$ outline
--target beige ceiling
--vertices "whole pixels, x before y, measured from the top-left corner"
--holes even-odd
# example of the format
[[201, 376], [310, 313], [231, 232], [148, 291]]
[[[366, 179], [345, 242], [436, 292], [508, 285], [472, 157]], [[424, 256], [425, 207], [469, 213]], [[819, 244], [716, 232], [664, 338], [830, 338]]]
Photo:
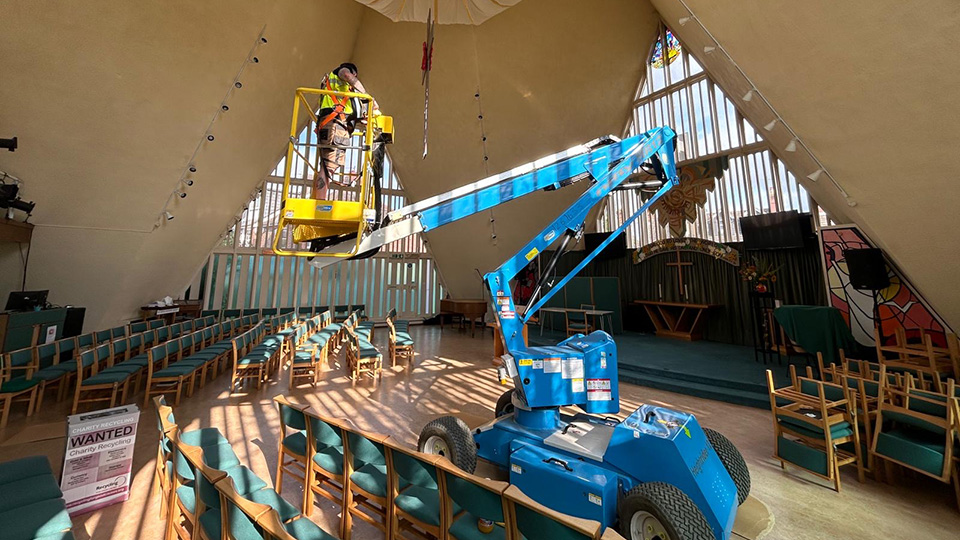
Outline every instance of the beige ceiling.
[[[366, 11], [354, 54], [364, 84], [374, 93], [386, 113], [394, 115], [399, 135], [390, 152], [409, 200], [419, 200], [609, 133], [620, 134], [624, 126], [632, 96], [640, 82], [642, 61], [655, 37], [658, 19], [649, 3], [629, 0], [606, 0], [589, 10], [578, 0], [525, 0], [479, 26], [438, 26], [436, 33], [430, 92], [429, 155], [422, 157], [423, 92], [419, 67], [425, 24], [392, 22], [377, 13]], [[582, 185], [555, 192], [538, 193], [428, 233], [428, 241], [448, 289], [455, 298], [477, 297], [483, 292], [478, 274], [490, 271], [514, 253], [582, 191]]]
[[[960, 161], [954, 158], [960, 145], [960, 108], [956, 106], [955, 91], [960, 85], [960, 3], [950, 0], [851, 2], [820, 0], [797, 2], [761, 0], [684, 0], [693, 13], [848, 194], [856, 206], [851, 207], [825, 176], [815, 183], [805, 177], [818, 166], [802, 152], [783, 152], [791, 137], [780, 125], [766, 136], [775, 144], [778, 154], [824, 207], [841, 221], [854, 221], [892, 258], [953, 328], [960, 327], [960, 244], [954, 232], [960, 230], [960, 187]], [[720, 48], [706, 55], [701, 47], [715, 44], [694, 19], [681, 26], [678, 20], [691, 14], [679, 0], [653, 0], [655, 6], [684, 42], [695, 49], [707, 69], [731, 96], [742, 96], [751, 88]], [[737, 104], [756, 126], [766, 125], [774, 116], [759, 98]]]

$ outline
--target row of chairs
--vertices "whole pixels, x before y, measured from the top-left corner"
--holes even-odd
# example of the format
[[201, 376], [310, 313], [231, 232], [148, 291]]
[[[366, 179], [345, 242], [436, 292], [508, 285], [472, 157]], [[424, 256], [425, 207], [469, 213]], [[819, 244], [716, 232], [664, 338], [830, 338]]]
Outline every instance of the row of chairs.
[[880, 475], [880, 461], [888, 478], [893, 464], [899, 465], [946, 483], [953, 483], [960, 507], [960, 463], [955, 446], [960, 442], [960, 390], [951, 378], [942, 383], [942, 392], [932, 387], [932, 380], [916, 378], [917, 371], [909, 369], [898, 370], [883, 363], [848, 358], [841, 352], [841, 364], [825, 366], [819, 354], [820, 379], [815, 378], [809, 366], [805, 377], [797, 375], [795, 367], [791, 366], [791, 385], [775, 389], [772, 373], [767, 370], [767, 381], [774, 421], [775, 441], [775, 456], [783, 466], [789, 462], [832, 482], [835, 490], [840, 491], [840, 466], [854, 465], [862, 482], [865, 471]]
[[916, 378], [926, 386], [930, 385], [938, 392], [945, 392], [944, 381], [950, 378], [957, 379], [960, 375], [960, 340], [955, 333], [945, 333], [946, 347], [934, 346], [933, 335], [921, 329], [917, 341], [908, 340], [906, 330], [900, 326], [894, 331], [894, 345], [884, 345], [880, 335], [880, 329], [878, 324], [875, 328], [876, 351], [878, 359], [892, 370], [912, 372]]
[[292, 343], [296, 330], [294, 326], [295, 318], [291, 312], [258, 324], [232, 339], [233, 367], [230, 388], [231, 392], [239, 390], [245, 382], [253, 381], [258, 391], [271, 374], [277, 371], [292, 354]]
[[333, 322], [331, 312], [328, 310], [304, 320], [296, 326], [294, 339], [295, 351], [290, 359], [289, 368], [289, 388], [295, 387], [298, 380], [305, 379], [315, 386], [319, 380], [324, 366], [329, 364], [331, 353], [335, 356], [339, 351], [342, 344], [342, 324]]
[[42, 456], [31, 456], [26, 458], [0, 463], [0, 493], [4, 494], [0, 502], [0, 537], [9, 540], [73, 540], [72, 525], [59, 484], [53, 473], [47, 458]]
[[228, 318], [252, 315], [257, 315], [263, 318], [273, 317], [279, 315], [293, 314], [302, 319], [319, 315], [327, 311], [331, 311], [336, 322], [343, 322], [352, 312], [358, 312], [365, 317], [365, 304], [346, 304], [347, 305], [321, 306], [291, 307], [275, 308], [251, 308], [237, 309], [205, 310], [201, 311], [201, 317], [212, 316], [219, 318]]
[[[540, 505], [506, 482], [491, 480], [463, 472], [443, 456], [421, 453], [388, 436], [358, 429], [350, 420], [321, 415], [308, 406], [294, 403], [280, 395], [275, 399], [281, 420], [276, 483], [278, 491], [286, 474], [300, 479], [304, 484], [303, 513], [309, 517], [318, 495], [341, 506], [340, 539], [351, 539], [354, 518], [382, 530], [387, 538], [445, 538], [465, 540], [474, 538], [541, 539], [594, 539], [602, 537], [599, 523], [561, 514]], [[609, 531], [602, 538], [620, 538], [615, 532]]]
[[[62, 400], [71, 384], [75, 384], [75, 398], [85, 377], [97, 374], [94, 370], [101, 366], [108, 367], [116, 360], [125, 361], [139, 354], [143, 355], [147, 348], [177, 337], [184, 333], [208, 327], [216, 322], [211, 318], [203, 318], [167, 326], [154, 327], [142, 332], [131, 334], [116, 332], [117, 338], [112, 340], [114, 333], [96, 332], [59, 340], [10, 352], [0, 357], [0, 405], [2, 409], [0, 416], [0, 427], [5, 427], [13, 401], [24, 401], [28, 403], [27, 416], [41, 407], [47, 389], [56, 389], [58, 401]], [[252, 319], [237, 319], [236, 325], [248, 324]], [[142, 371], [137, 370], [134, 375], [138, 386]], [[14, 376], [14, 371], [22, 371], [22, 375]], [[140, 358], [136, 362], [143, 363], [146, 358]]]

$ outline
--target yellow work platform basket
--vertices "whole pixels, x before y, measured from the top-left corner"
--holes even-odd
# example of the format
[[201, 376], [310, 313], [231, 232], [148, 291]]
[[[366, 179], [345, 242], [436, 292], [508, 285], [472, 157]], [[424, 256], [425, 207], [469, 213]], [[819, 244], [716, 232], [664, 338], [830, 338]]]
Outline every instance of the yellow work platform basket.
[[[279, 222], [272, 248], [275, 254], [308, 257], [331, 257], [348, 258], [358, 254], [360, 245], [366, 234], [378, 227], [376, 210], [378, 190], [374, 189], [373, 154], [374, 145], [390, 143], [393, 137], [393, 122], [391, 117], [373, 113], [373, 98], [366, 94], [307, 88], [298, 88], [295, 97], [290, 136], [284, 167], [284, 180]], [[340, 172], [341, 178], [354, 177], [356, 188], [351, 191], [343, 190], [343, 195], [352, 200], [329, 200], [303, 197], [314, 192], [312, 176], [319, 174], [321, 144], [310, 142], [310, 137], [298, 136], [306, 119], [311, 128], [318, 123], [316, 103], [324, 94], [364, 104], [361, 120], [358, 124], [362, 131], [351, 135], [352, 145], [336, 147], [345, 151], [354, 158], [353, 169]], [[350, 249], [319, 253], [304, 247], [304, 243], [321, 239], [328, 245], [335, 245], [353, 239]], [[292, 172], [294, 163], [303, 170]], [[301, 107], [308, 114], [301, 119]]]

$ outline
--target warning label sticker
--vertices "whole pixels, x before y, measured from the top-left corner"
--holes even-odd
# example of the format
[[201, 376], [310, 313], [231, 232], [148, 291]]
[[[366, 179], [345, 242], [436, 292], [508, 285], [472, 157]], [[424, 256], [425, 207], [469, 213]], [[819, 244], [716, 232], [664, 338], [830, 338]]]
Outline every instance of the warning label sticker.
[[511, 471], [517, 474], [522, 474], [523, 470], [521, 466], [517, 464], [511, 464]]
[[541, 359], [534, 359], [532, 365], [533, 369], [543, 369], [544, 365], [543, 360]]
[[584, 377], [583, 358], [568, 358], [562, 360], [562, 378], [567, 379], [581, 379]]
[[531, 359], [520, 359], [519, 362], [519, 366], [532, 366], [533, 364], [533, 360]]
[[602, 506], [602, 497], [596, 494], [590, 493], [588, 493], [588, 498], [589, 502], [599, 506]]
[[572, 386], [572, 391], [575, 393], [580, 393], [584, 392], [584, 379], [580, 378], [576, 378], [571, 380]]
[[587, 379], [587, 401], [608, 401], [612, 399], [611, 384], [610, 379]]
[[611, 390], [611, 384], [610, 379], [587, 379], [587, 390]]
[[545, 373], [561, 373], [562, 369], [561, 362], [561, 358], [548, 358], [544, 360], [543, 368]]

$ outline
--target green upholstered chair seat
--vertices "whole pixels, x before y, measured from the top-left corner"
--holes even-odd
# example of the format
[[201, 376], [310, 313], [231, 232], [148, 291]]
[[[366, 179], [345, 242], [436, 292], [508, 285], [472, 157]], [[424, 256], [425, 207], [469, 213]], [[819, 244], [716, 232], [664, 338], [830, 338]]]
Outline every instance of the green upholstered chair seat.
[[325, 448], [319, 449], [313, 457], [313, 461], [324, 470], [336, 475], [341, 475], [343, 472], [343, 449], [341, 445], [329, 446]]
[[[439, 525], [440, 515], [440, 499], [439, 490], [415, 485], [410, 485], [395, 497], [396, 506], [421, 522], [433, 525]], [[456, 515], [462, 510], [455, 502], [453, 511]]]
[[124, 364], [137, 365], [144, 367], [147, 366], [149, 362], [149, 358], [147, 354], [143, 353], [130, 358], [122, 363]]
[[72, 524], [62, 499], [49, 499], [43, 501], [19, 507], [0, 513], [0, 522], [2, 526], [3, 538], [10, 540], [27, 540], [45, 536], [55, 535], [71, 528]]
[[[808, 423], [792, 417], [782, 415], [778, 415], [778, 419], [783, 427], [800, 434], [813, 438], [824, 439], [824, 434], [820, 426], [813, 423]], [[841, 422], [830, 426], [831, 439], [839, 439], [845, 437], [851, 436], [853, 432], [851, 425], [847, 422]]]
[[317, 525], [307, 518], [300, 518], [284, 525], [285, 530], [292, 536], [298, 540], [336, 540], [336, 537], [332, 536], [322, 529]]
[[311, 363], [315, 357], [311, 353], [298, 351], [294, 356], [294, 363]]
[[134, 365], [123, 362], [107, 368], [101, 371], [100, 373], [121, 373], [134, 374], [142, 370], [145, 366]]
[[221, 353], [228, 350], [232, 350], [232, 345], [228, 339], [224, 341], [220, 341], [209, 346], [204, 348], [202, 352]]
[[51, 474], [25, 478], [0, 485], [0, 492], [5, 494], [0, 499], [0, 512], [6, 511], [50, 499], [60, 499], [62, 495], [57, 482]]
[[200, 369], [212, 362], [213, 359], [207, 359], [197, 358], [193, 356], [190, 356], [171, 365], [171, 366], [190, 366], [196, 369]]
[[300, 456], [305, 456], [307, 449], [307, 440], [305, 431], [297, 431], [285, 437], [282, 442], [284, 448]]
[[221, 434], [217, 428], [201, 428], [180, 433], [181, 441], [189, 445], [196, 446], [203, 448], [220, 445], [229, 445], [228, 440]]
[[359, 357], [364, 359], [381, 357], [381, 353], [376, 348], [372, 347], [361, 347], [359, 350]]
[[195, 488], [191, 485], [182, 485], [176, 489], [178, 498], [188, 512], [192, 514], [196, 512], [196, 499]]
[[194, 353], [180, 361], [188, 360], [189, 361], [199, 361], [208, 362], [213, 360], [220, 356], [220, 353], [213, 351], [209, 351], [205, 348], [204, 350]]
[[55, 380], [64, 376], [69, 372], [72, 372], [76, 370], [74, 365], [73, 369], [59, 368], [60, 364], [36, 371], [33, 375], [32, 378], [42, 381], [48, 381]]
[[307, 346], [310, 348], [316, 347], [321, 348], [327, 344], [332, 336], [328, 336], [324, 335], [315, 334], [307, 339]]
[[386, 469], [386, 465], [367, 463], [355, 470], [350, 477], [352, 482], [368, 493], [380, 497], [386, 497], [387, 478]]
[[177, 364], [164, 369], [153, 372], [153, 377], [158, 378], [163, 378], [182, 377], [188, 376], [198, 370], [197, 366], [186, 366]]
[[249, 365], [255, 365], [266, 364], [267, 359], [261, 356], [251, 355], [247, 355], [238, 361], [238, 364], [246, 366]]
[[53, 475], [52, 470], [46, 457], [40, 456], [31, 456], [21, 459], [0, 463], [0, 486], [23, 479], [43, 475]]
[[291, 327], [277, 332], [276, 331], [275, 335], [281, 337], [286, 337], [292, 335], [296, 332], [296, 328], [295, 327]]
[[131, 377], [131, 373], [121, 372], [116, 372], [104, 371], [92, 377], [83, 379], [81, 386], [91, 386], [105, 384], [113, 384], [122, 382], [127, 380]]
[[479, 518], [467, 512], [455, 519], [450, 528], [450, 533], [458, 540], [506, 540], [505, 528], [496, 524], [490, 533], [481, 532], [478, 527], [478, 522]]
[[403, 332], [398, 330], [396, 333], [396, 345], [413, 345], [414, 343], [413, 339], [407, 332]]
[[22, 392], [38, 385], [40, 381], [35, 378], [28, 380], [22, 377], [18, 377], [0, 384], [0, 393], [13, 393]]
[[567, 327], [571, 329], [575, 329], [579, 330], [588, 328], [586, 324], [581, 322], [574, 322], [572, 321], [567, 324]]
[[342, 323], [331, 323], [323, 328], [324, 331], [336, 332], [340, 331], [342, 327]]
[[[204, 464], [214, 469], [225, 470], [229, 468], [238, 466], [240, 462], [229, 443], [218, 444], [202, 447]], [[178, 466], [178, 471], [182, 468]]]
[[909, 464], [936, 476], [940, 476], [944, 465], [945, 449], [945, 435], [937, 436], [929, 432], [909, 427], [886, 429], [877, 434], [877, 441], [876, 454]]
[[257, 503], [266, 505], [276, 510], [280, 517], [281, 521], [286, 521], [300, 515], [300, 510], [285, 500], [271, 488], [267, 487], [253, 492], [247, 495], [246, 498]]
[[245, 466], [241, 465], [236, 465], [223, 470], [233, 481], [237, 492], [247, 498], [252, 493], [267, 487], [267, 483], [260, 478], [251, 470]]

